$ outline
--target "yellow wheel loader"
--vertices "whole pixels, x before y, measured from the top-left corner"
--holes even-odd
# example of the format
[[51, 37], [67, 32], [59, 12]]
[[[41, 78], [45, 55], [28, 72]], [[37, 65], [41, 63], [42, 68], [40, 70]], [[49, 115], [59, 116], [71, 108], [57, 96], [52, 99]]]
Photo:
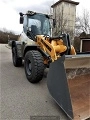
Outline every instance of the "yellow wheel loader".
[[[76, 53], [74, 47], [70, 44], [69, 35], [67, 34], [62, 34], [59, 36], [51, 37], [51, 27], [49, 19], [50, 19], [48, 15], [34, 12], [29, 10], [26, 14], [20, 13], [20, 24], [23, 24], [23, 31], [18, 38], [17, 42], [13, 40], [11, 44], [12, 48], [12, 53], [13, 63], [15, 67], [18, 67], [22, 65], [22, 60], [24, 60], [24, 64], [25, 72], [27, 79], [32, 83], [36, 83], [43, 79], [44, 69], [48, 66], [49, 70], [47, 77], [47, 85], [50, 93], [56, 102], [68, 116], [71, 119], [78, 120], [82, 120], [90, 117], [90, 75], [82, 75], [67, 79], [66, 70], [67, 69], [72, 71], [75, 69], [81, 68], [81, 69], [86, 67], [85, 59], [86, 60], [88, 60], [86, 62], [90, 62], [90, 57], [85, 55], [76, 55]], [[81, 63], [82, 60], [82, 65]]]

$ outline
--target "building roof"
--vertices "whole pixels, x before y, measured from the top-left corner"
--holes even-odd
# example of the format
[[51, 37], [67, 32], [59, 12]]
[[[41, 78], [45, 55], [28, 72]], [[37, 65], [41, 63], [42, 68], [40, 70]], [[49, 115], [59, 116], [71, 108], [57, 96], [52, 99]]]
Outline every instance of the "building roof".
[[82, 40], [90, 40], [90, 36], [89, 38], [87, 37], [85, 38], [79, 38]]
[[76, 2], [71, 0], [60, 0], [58, 1], [51, 6], [52, 8], [56, 6], [62, 2], [66, 2], [69, 3], [76, 5], [80, 4], [78, 3], [80, 2]]

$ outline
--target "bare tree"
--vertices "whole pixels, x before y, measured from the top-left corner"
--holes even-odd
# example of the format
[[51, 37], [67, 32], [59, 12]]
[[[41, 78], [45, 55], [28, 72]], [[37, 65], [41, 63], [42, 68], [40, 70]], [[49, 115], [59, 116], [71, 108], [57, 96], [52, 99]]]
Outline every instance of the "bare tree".
[[90, 34], [90, 16], [89, 18], [90, 15], [88, 11], [86, 10], [84, 10], [82, 15], [77, 17], [76, 20], [75, 30], [75, 34], [78, 35], [82, 32], [84, 32], [88, 34]]
[[[65, 19], [63, 16], [63, 6], [61, 12], [57, 13], [55, 11], [55, 13], [56, 27], [54, 33], [55, 35], [59, 35], [58, 34], [66, 32], [66, 26], [68, 21], [66, 17]], [[57, 14], [58, 14], [58, 15], [57, 16]]]

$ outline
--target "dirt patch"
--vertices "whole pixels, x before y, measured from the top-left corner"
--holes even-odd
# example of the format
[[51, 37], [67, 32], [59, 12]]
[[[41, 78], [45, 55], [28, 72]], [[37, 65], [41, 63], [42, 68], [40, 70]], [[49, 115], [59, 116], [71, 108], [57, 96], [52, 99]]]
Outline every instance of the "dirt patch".
[[69, 68], [71, 69], [66, 69], [67, 78], [70, 79], [72, 79], [77, 76], [81, 75], [90, 74], [90, 68]]
[[[76, 76], [76, 77], [72, 79], [68, 79], [68, 83], [70, 95], [72, 104], [73, 112], [74, 116], [74, 120], [86, 120], [86, 118], [90, 118], [90, 74], [86, 74], [87, 69], [86, 71], [84, 70], [82, 70], [86, 73], [83, 75]], [[83, 74], [83, 72], [81, 73]]]

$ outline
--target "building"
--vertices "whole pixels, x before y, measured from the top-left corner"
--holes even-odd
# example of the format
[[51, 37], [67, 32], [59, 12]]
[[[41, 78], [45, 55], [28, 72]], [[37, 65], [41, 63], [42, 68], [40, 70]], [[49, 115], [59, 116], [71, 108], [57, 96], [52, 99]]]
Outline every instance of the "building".
[[80, 44], [80, 52], [89, 52], [90, 54], [90, 38], [79, 38], [81, 39]]
[[69, 0], [60, 0], [51, 6], [53, 9], [53, 19], [57, 20], [56, 21], [56, 25], [54, 29], [53, 27], [53, 35], [57, 35], [61, 33], [61, 32], [64, 33], [65, 33], [65, 32], [70, 34], [71, 38], [73, 38], [75, 25], [76, 11], [76, 5], [80, 4], [78, 3], [80, 2], [77, 2]]

